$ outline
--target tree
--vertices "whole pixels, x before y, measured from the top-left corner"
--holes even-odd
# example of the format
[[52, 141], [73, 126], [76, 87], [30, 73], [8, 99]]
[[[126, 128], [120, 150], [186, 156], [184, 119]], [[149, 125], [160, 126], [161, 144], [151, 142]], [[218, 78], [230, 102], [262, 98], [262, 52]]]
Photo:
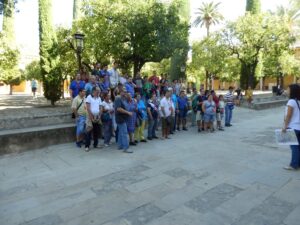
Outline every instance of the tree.
[[160, 62], [162, 59], [171, 57], [176, 49], [188, 48], [187, 44], [188, 32], [188, 24], [181, 22], [178, 13], [178, 8], [176, 4], [172, 4], [168, 6], [153, 0], [149, 0], [145, 1], [141, 0], [127, 0], [105, 1], [87, 0], [84, 6], [85, 17], [79, 23], [81, 31], [86, 35], [85, 50], [83, 57], [85, 59], [89, 59], [90, 62], [95, 60], [100, 61], [112, 57], [122, 63], [124, 67], [130, 68], [133, 64], [134, 70], [134, 74], [143, 67], [146, 62]]
[[209, 36], [211, 24], [212, 25], [218, 24], [222, 19], [223, 21], [223, 16], [219, 13], [218, 8], [220, 4], [220, 2], [218, 3], [210, 2], [208, 3], [202, 2], [202, 6], [200, 7], [196, 13], [198, 15], [193, 24], [195, 26], [201, 26], [199, 27], [205, 26], [207, 31], [207, 36]]
[[278, 49], [284, 48], [280, 45], [282, 45], [282, 40], [284, 40], [286, 35], [291, 33], [283, 21], [268, 14], [264, 15], [260, 14], [255, 15], [251, 14], [247, 14], [243, 17], [239, 18], [237, 22], [230, 23], [225, 30], [223, 30], [224, 39], [230, 49], [232, 54], [236, 55], [241, 63], [241, 78], [240, 80], [242, 88], [247, 89], [249, 86], [254, 89], [258, 82], [255, 72], [261, 56], [261, 53], [268, 54], [266, 53], [278, 44]]
[[246, 7], [246, 11], [252, 13], [252, 14], [256, 14], [260, 13], [261, 9], [261, 5], [260, 0], [247, 0]]
[[[182, 49], [178, 49], [176, 50], [171, 58], [171, 65], [169, 73], [170, 73], [172, 79], [184, 78], [186, 75], [186, 71], [181, 71], [181, 67], [187, 68], [186, 67], [187, 56], [189, 48], [184, 48]], [[178, 1], [179, 13], [182, 22], [188, 22], [190, 19], [190, 1], [188, 0], [180, 0]], [[188, 40], [186, 37], [186, 46], [188, 46], [189, 45]]]
[[12, 94], [12, 87], [19, 84], [23, 79], [20, 72], [18, 68], [19, 56], [19, 52], [17, 48], [16, 49], [15, 37], [14, 22], [15, 4], [14, 0], [5, 0], [2, 2], [3, 12], [3, 28], [2, 33], [0, 38], [1, 42], [0, 47], [0, 59], [1, 57], [0, 68], [1, 73], [0, 76], [0, 80], [4, 82], [5, 84], [10, 85], [10, 90], [9, 94]]
[[51, 105], [55, 105], [55, 102], [59, 100], [61, 96], [61, 88], [62, 78], [60, 69], [58, 66], [59, 59], [58, 56], [58, 46], [55, 33], [52, 28], [51, 5], [51, 0], [39, 0], [39, 26], [40, 48], [40, 60], [42, 80], [43, 80], [44, 94], [47, 99], [51, 101]]
[[1, 35], [0, 36], [0, 81], [4, 82], [6, 85], [10, 85], [10, 91], [9, 93], [11, 96], [12, 92], [12, 88], [14, 85], [18, 85], [23, 79], [19, 70], [17, 67], [19, 59], [19, 51], [16, 49], [10, 47], [7, 43], [6, 39]]
[[[193, 24], [197, 27], [198, 26], [203, 27], [201, 26], [205, 25], [207, 32], [207, 37], [208, 37], [210, 33], [210, 29], [211, 25], [213, 25], [217, 24], [222, 20], [224, 19], [222, 15], [219, 13], [218, 8], [220, 4], [220, 2], [218, 3], [210, 2], [208, 3], [202, 2], [202, 6], [199, 8], [197, 13], [198, 15]], [[208, 83], [209, 75], [208, 71], [206, 71], [206, 80], [205, 78], [206, 87], [208, 87]]]
[[208, 37], [197, 43], [194, 43], [192, 48], [193, 52], [192, 59], [192, 67], [199, 69], [203, 67], [208, 75], [209, 81], [209, 89], [212, 89], [212, 79], [220, 75], [224, 72], [225, 65], [225, 61], [228, 55], [228, 51], [227, 47], [222, 42], [220, 34], [216, 33]]
[[40, 63], [38, 60], [35, 60], [33, 61], [27, 65], [26, 65], [24, 73], [26, 81], [27, 80], [33, 80], [31, 79], [42, 81], [42, 79]]

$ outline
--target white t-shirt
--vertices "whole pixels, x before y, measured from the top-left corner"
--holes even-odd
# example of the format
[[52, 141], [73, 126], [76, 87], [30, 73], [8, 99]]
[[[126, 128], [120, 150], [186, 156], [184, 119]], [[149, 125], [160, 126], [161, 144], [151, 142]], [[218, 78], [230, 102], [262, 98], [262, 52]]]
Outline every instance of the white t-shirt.
[[106, 103], [108, 102], [104, 101], [102, 103], [103, 108], [106, 110], [110, 111], [114, 109], [113, 107], [113, 103], [112, 102]]
[[92, 114], [95, 116], [99, 115], [100, 111], [100, 107], [102, 104], [101, 98], [99, 97], [95, 98], [90, 95], [86, 98], [86, 103], [89, 103], [90, 105], [90, 109]]
[[168, 100], [165, 96], [160, 102], [160, 104], [161, 116], [164, 117], [164, 114], [162, 112], [161, 106], [162, 107], [164, 108], [165, 116], [166, 117], [170, 116], [171, 114], [171, 109], [173, 108], [173, 104], [170, 97]]
[[[296, 100], [292, 99], [290, 99], [287, 104], [287, 106], [289, 106], [293, 108], [293, 113], [290, 121], [288, 125], [289, 128], [296, 130], [300, 130], [300, 111], [298, 106], [299, 105], [300, 107], [300, 103], [298, 100], [298, 105], [297, 104]], [[286, 107], [285, 116], [287, 113], [287, 111], [288, 107]]]

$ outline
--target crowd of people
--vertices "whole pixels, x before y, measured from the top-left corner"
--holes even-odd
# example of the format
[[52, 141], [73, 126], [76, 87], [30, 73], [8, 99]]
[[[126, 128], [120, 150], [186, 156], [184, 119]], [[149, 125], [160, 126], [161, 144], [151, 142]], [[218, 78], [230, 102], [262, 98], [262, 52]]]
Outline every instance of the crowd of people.
[[[192, 94], [188, 97], [186, 83], [181, 80], [174, 80], [170, 82], [167, 74], [161, 74], [159, 77], [154, 70], [150, 77], [142, 77], [139, 72], [133, 77], [122, 75], [118, 72], [118, 65], [115, 61], [109, 71], [107, 65], [95, 64], [94, 69], [90, 75], [84, 71], [77, 74], [75, 79], [70, 83], [70, 94], [72, 101], [73, 116], [76, 120], [76, 145], [80, 148], [84, 145], [85, 151], [89, 151], [93, 140], [93, 148], [99, 148], [100, 146], [98, 142], [100, 138], [104, 139], [103, 145], [106, 147], [111, 144], [111, 139], [115, 137], [118, 148], [126, 153], [132, 153], [130, 146], [135, 146], [140, 142], [147, 142], [156, 139], [170, 139], [170, 135], [180, 130], [184, 131], [188, 131], [187, 120], [188, 114], [191, 114], [191, 126], [197, 126], [198, 132], [213, 132], [216, 130], [224, 131], [224, 126], [228, 127], [232, 126], [231, 122], [233, 109], [235, 105], [233, 87], [230, 86], [228, 94], [217, 96], [215, 91], [204, 90], [202, 85], [198, 93], [197, 88], [192, 88]], [[159, 125], [161, 128], [161, 136], [157, 133]], [[147, 138], [144, 134], [147, 127]], [[225, 117], [225, 124], [223, 121]]]

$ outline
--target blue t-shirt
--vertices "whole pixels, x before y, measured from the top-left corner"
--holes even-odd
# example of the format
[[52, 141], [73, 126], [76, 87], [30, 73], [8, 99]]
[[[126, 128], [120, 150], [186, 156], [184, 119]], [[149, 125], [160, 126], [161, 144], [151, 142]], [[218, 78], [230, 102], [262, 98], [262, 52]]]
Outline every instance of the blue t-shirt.
[[73, 80], [70, 85], [70, 89], [72, 90], [72, 98], [74, 98], [78, 95], [79, 91], [79, 89], [84, 89], [85, 87], [85, 82], [80, 80], [80, 81], [77, 82], [76, 80]]
[[97, 83], [93, 84], [89, 82], [90, 83], [86, 83], [85, 87], [84, 87], [86, 91], [86, 96], [90, 95], [91, 93], [92, 95], [92, 88], [94, 87], [98, 87], [96, 86], [100, 87], [99, 86]]
[[179, 97], [177, 98], [178, 106], [179, 110], [186, 110], [188, 107], [188, 101], [187, 97]]
[[143, 100], [140, 100], [137, 105], [139, 115], [141, 116], [142, 120], [147, 120], [147, 112], [145, 104]]
[[215, 103], [214, 101], [210, 102], [207, 100], [203, 103], [205, 106], [205, 111], [206, 109], [205, 114], [212, 115], [216, 114], [215, 113], [214, 109], [215, 107]]
[[135, 93], [133, 84], [127, 82], [125, 85], [126, 91], [129, 92], [132, 97], [133, 99], [134, 97], [134, 95]]
[[173, 101], [174, 109], [176, 109], [177, 103], [177, 97], [175, 93], [173, 93], [171, 97], [172, 103]]

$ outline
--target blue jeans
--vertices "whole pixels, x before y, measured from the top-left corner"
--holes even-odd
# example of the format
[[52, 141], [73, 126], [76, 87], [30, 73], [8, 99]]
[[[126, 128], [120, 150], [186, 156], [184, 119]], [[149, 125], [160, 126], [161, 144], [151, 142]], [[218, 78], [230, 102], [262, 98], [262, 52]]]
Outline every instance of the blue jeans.
[[296, 135], [298, 140], [299, 145], [291, 145], [290, 147], [292, 151], [292, 154], [290, 166], [294, 168], [299, 168], [300, 166], [300, 130], [295, 130]]
[[78, 116], [78, 118], [76, 120], [76, 135], [79, 136], [82, 134], [84, 134], [85, 130], [85, 126], [86, 116]]
[[150, 120], [149, 118], [148, 123], [148, 138], [151, 138], [156, 137], [156, 129], [158, 121], [157, 119]]
[[126, 122], [122, 123], [119, 123], [117, 124], [118, 128], [118, 145], [119, 149], [127, 150], [129, 147], [128, 133], [127, 128]]
[[104, 144], [109, 144], [110, 141], [112, 136], [112, 120], [108, 120], [110, 121], [103, 122], [104, 138]]
[[232, 117], [232, 110], [234, 109], [230, 109], [232, 108], [228, 105], [226, 105], [225, 108], [225, 125], [229, 125], [231, 123]]

